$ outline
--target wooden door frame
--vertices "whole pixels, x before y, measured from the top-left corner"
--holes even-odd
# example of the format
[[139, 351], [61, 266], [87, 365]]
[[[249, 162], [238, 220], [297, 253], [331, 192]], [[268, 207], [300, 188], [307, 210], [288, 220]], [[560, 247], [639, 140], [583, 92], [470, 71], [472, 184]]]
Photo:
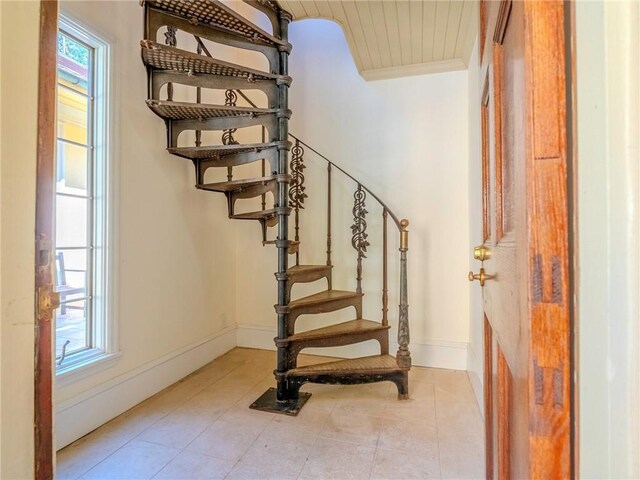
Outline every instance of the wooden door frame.
[[35, 336], [34, 399], [34, 476], [36, 480], [48, 480], [53, 478], [54, 466], [53, 423], [53, 327], [54, 313], [57, 302], [57, 295], [53, 290], [52, 271], [54, 214], [55, 134], [56, 83], [58, 4], [57, 0], [43, 0], [40, 4], [40, 19], [37, 140], [36, 194], [35, 255]]

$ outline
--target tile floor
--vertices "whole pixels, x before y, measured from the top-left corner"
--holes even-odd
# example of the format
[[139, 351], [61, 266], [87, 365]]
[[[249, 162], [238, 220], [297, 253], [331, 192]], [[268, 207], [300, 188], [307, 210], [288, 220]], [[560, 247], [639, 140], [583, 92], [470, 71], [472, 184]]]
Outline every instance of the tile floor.
[[[413, 367], [410, 373], [410, 401], [397, 401], [395, 386], [388, 382], [361, 386], [306, 385], [303, 390], [314, 394], [297, 418], [249, 410], [248, 405], [273, 384], [274, 352], [237, 348], [62, 450], [57, 455], [57, 479], [64, 479], [346, 479], [444, 479], [483, 478], [483, 423], [466, 372]], [[316, 363], [327, 358], [301, 355], [300, 364]]]

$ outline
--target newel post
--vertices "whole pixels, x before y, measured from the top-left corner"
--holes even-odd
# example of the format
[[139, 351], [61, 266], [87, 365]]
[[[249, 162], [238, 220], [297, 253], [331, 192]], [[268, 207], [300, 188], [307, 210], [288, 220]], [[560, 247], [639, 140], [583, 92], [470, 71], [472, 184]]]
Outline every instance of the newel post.
[[408, 306], [407, 283], [407, 262], [408, 240], [408, 229], [409, 221], [404, 218], [400, 223], [401, 228], [400, 233], [400, 295], [399, 314], [398, 343], [399, 347], [396, 357], [398, 367], [411, 368], [411, 357], [408, 347], [410, 339], [409, 328]]

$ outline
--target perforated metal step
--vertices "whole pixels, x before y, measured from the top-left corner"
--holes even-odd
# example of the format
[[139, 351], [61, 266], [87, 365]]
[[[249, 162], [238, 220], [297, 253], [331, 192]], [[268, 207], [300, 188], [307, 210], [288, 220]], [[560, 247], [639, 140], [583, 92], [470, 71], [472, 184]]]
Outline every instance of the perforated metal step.
[[169, 153], [193, 160], [216, 159], [222, 158], [226, 156], [248, 152], [261, 152], [278, 147], [279, 143], [288, 143], [286, 142], [272, 142], [270, 143], [246, 144], [228, 145], [189, 147], [171, 147], [167, 149]]
[[150, 109], [159, 116], [164, 119], [177, 120], [195, 120], [211, 118], [230, 117], [249, 117], [253, 118], [265, 115], [278, 114], [283, 110], [273, 109], [255, 108], [191, 103], [167, 101], [155, 100], [147, 100], [146, 102]]
[[390, 355], [377, 355], [372, 356], [329, 362], [301, 367], [290, 370], [287, 374], [288, 377], [315, 375], [329, 375], [334, 374], [338, 375], [353, 374], [359, 375], [367, 373], [382, 373], [400, 370], [394, 357]]
[[148, 6], [183, 18], [195, 25], [205, 25], [229, 32], [253, 43], [276, 47], [290, 48], [288, 44], [268, 33], [220, 2], [213, 0], [144, 0]]
[[278, 84], [291, 84], [291, 77], [272, 74], [201, 55], [181, 49], [160, 44], [150, 40], [142, 40], [141, 44], [143, 61], [146, 65], [155, 69], [181, 72], [196, 75], [201, 74], [226, 76], [246, 79], [249, 83], [257, 81], [272, 81]]

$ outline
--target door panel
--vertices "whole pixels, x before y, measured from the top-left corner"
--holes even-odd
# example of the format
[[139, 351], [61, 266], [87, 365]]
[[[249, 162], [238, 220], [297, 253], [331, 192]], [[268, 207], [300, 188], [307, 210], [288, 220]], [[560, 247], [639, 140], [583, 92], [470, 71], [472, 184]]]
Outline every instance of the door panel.
[[523, 1], [480, 1], [482, 102], [481, 111], [482, 133], [482, 167], [483, 243], [488, 253], [481, 263], [486, 275], [483, 296], [485, 315], [485, 418], [487, 478], [569, 478], [571, 474], [571, 450], [569, 381], [571, 369], [568, 298], [568, 230], [566, 126], [565, 45], [564, 3], [560, 0], [542, 2], [527, 0]]

